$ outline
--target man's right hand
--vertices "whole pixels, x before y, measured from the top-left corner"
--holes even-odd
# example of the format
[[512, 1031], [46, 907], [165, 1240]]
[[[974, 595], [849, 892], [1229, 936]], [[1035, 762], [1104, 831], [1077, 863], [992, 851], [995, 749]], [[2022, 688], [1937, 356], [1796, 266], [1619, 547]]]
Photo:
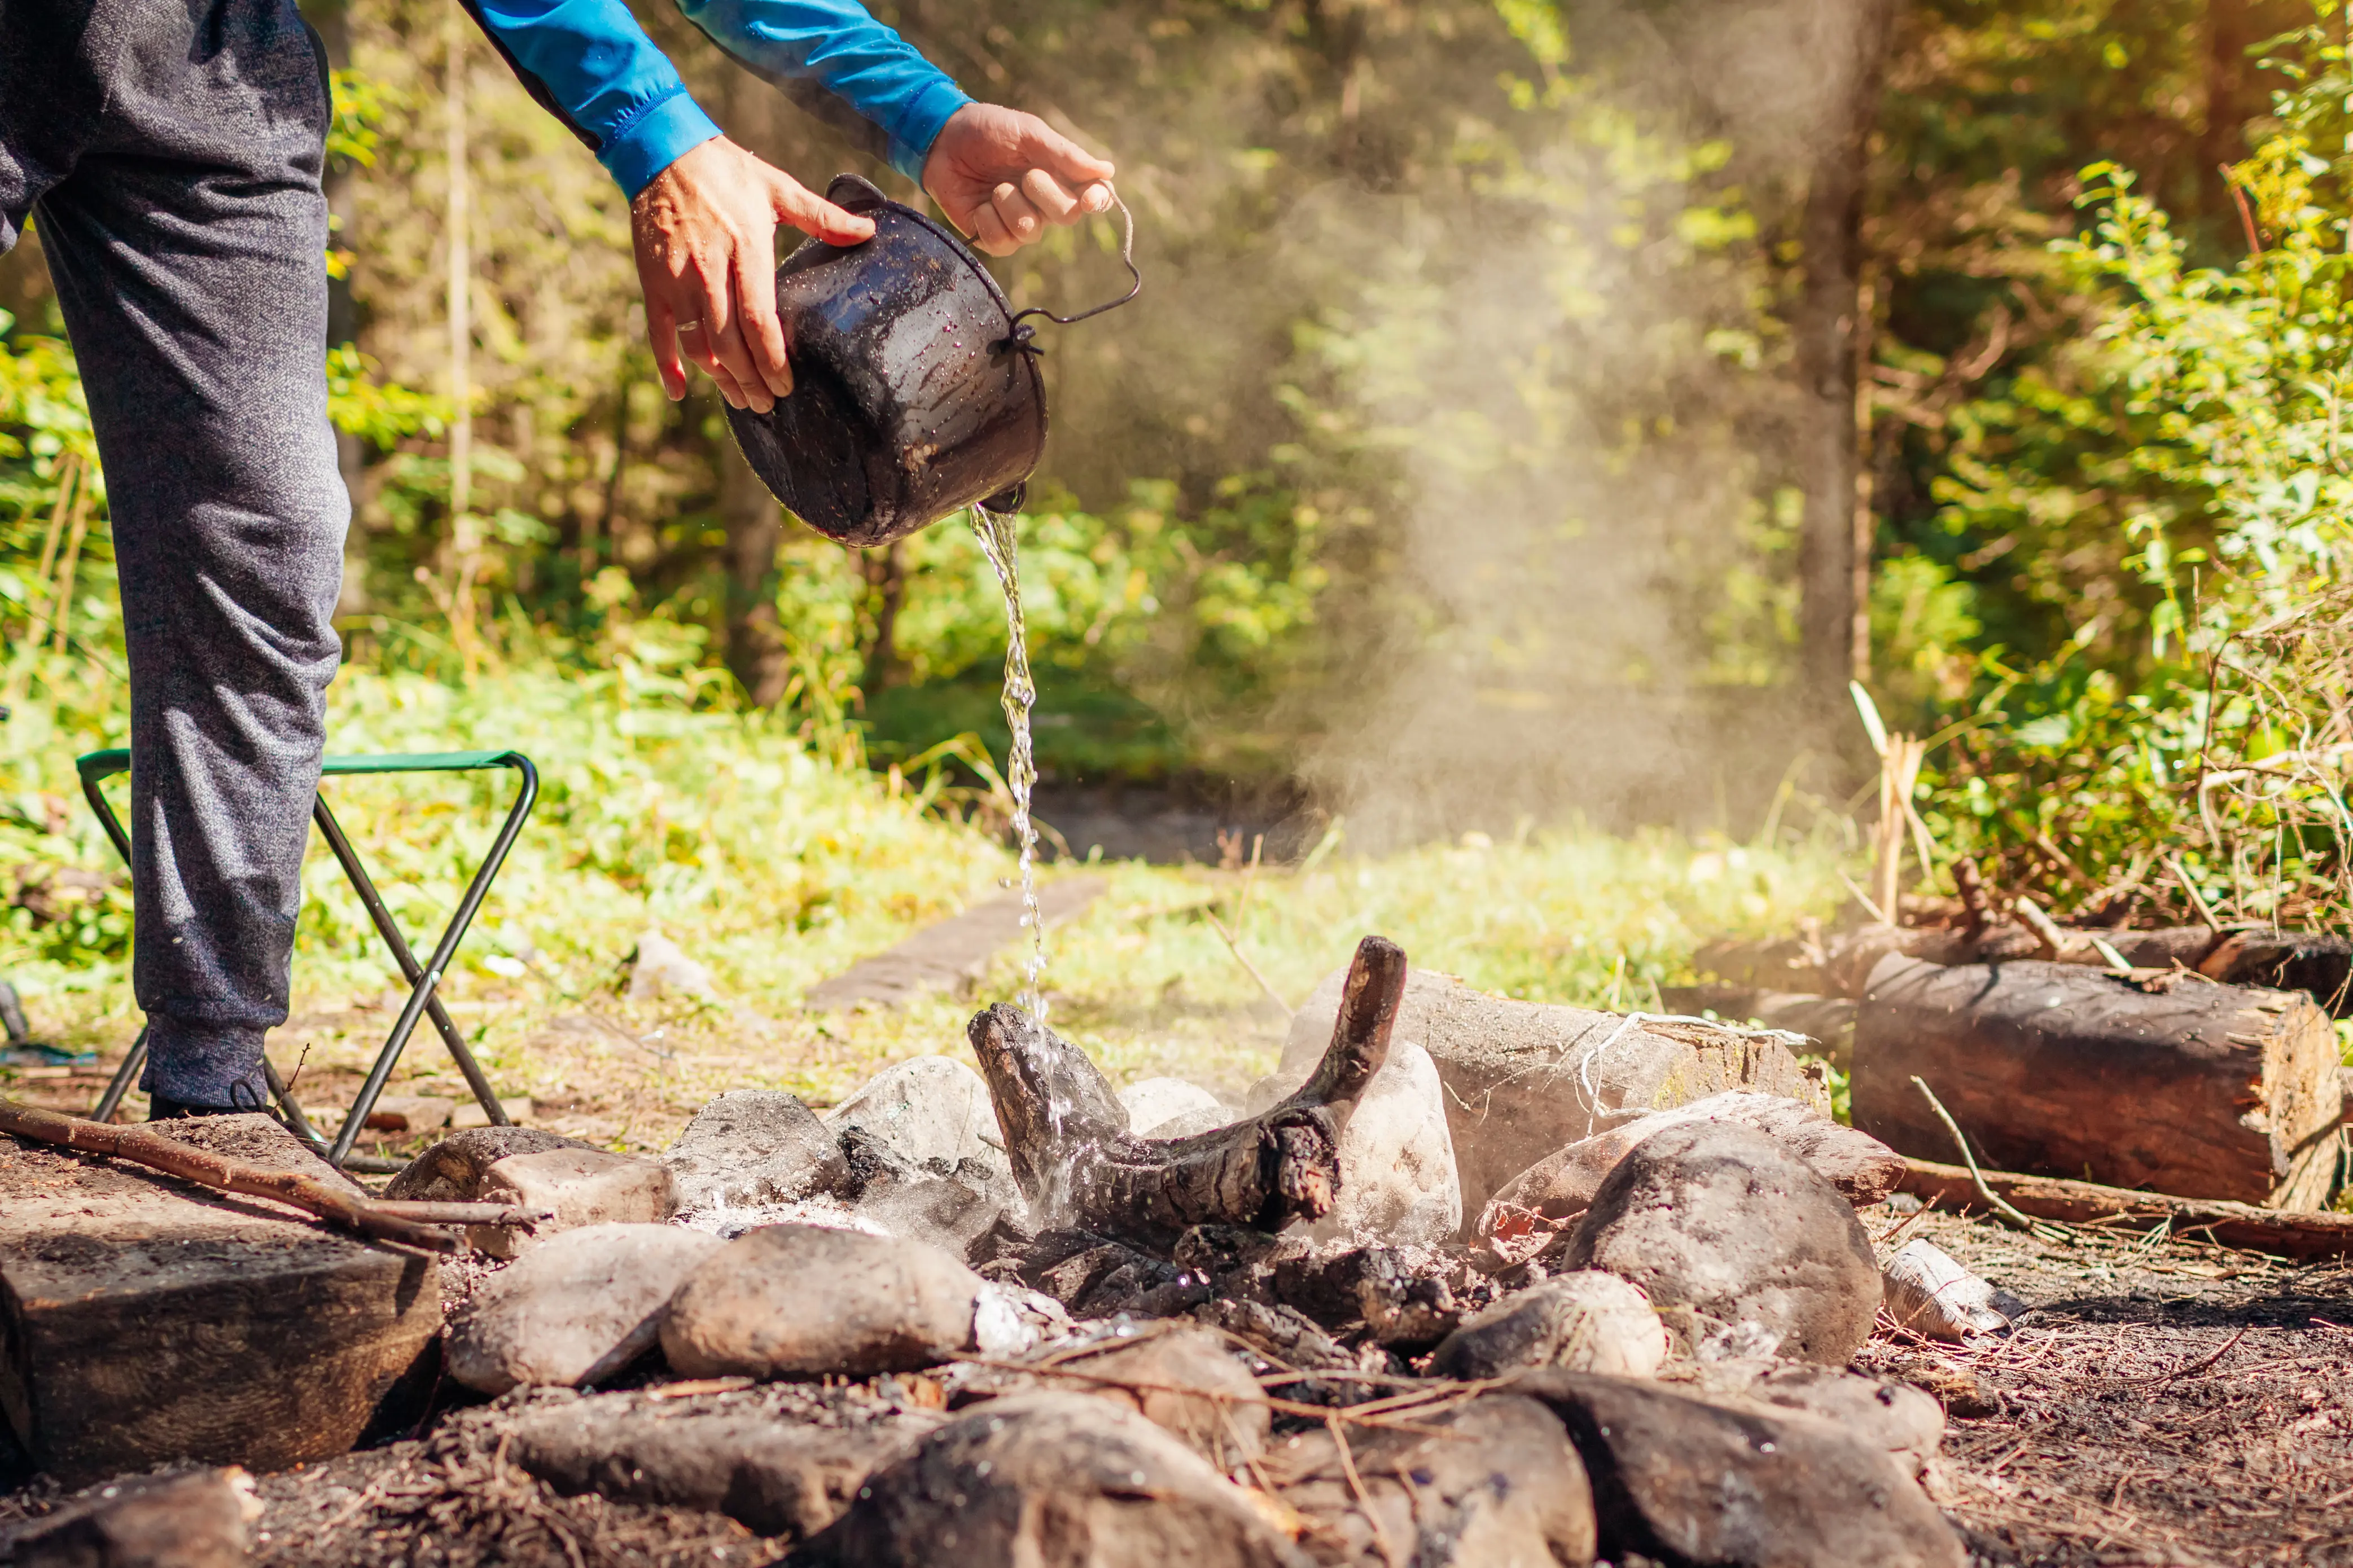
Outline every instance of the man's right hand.
[[704, 142], [676, 160], [640, 192], [630, 205], [634, 247], [646, 305], [648, 337], [665, 391], [674, 402], [683, 397], [687, 384], [682, 358], [702, 366], [732, 405], [765, 413], [793, 389], [786, 334], [775, 304], [776, 226], [781, 222], [834, 245], [853, 245], [871, 237], [874, 224], [825, 200], [724, 137]]

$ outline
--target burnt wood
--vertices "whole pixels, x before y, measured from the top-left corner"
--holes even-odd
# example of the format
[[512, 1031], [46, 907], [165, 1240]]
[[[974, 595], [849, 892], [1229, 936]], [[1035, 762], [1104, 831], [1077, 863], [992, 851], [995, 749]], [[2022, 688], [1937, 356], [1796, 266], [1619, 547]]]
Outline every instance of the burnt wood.
[[1911, 1080], [1918, 1075], [1950, 1111], [1984, 1165], [2198, 1197], [2303, 1210], [2325, 1207], [2334, 1187], [2342, 1104], [2335, 1037], [2327, 1018], [2304, 993], [2222, 985], [2183, 973], [2124, 976], [2072, 964], [2032, 962], [1947, 966], [1890, 958], [1877, 969], [1858, 1016], [1852, 1089], [1852, 1123], [1903, 1153], [1940, 1161], [1958, 1157], [1951, 1138]]
[[1382, 938], [1367, 937], [1360, 944], [1349, 973], [1332, 1041], [1315, 1070], [1296, 1092], [1258, 1115], [1195, 1136], [1166, 1142], [1132, 1134], [1126, 1111], [1087, 1055], [1010, 1005], [999, 1004], [975, 1016], [967, 1033], [987, 1081], [1017, 1183], [1029, 1201], [1053, 1222], [1165, 1248], [1194, 1225], [1236, 1223], [1268, 1231], [1328, 1213], [1340, 1184], [1337, 1136], [1354, 1105], [1386, 1059], [1407, 968], [1403, 951]]

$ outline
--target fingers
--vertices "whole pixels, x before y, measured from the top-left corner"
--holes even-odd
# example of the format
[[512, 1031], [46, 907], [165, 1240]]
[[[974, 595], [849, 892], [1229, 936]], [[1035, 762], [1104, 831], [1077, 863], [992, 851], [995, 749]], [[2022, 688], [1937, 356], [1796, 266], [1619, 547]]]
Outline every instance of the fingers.
[[965, 225], [976, 246], [987, 254], [1000, 257], [1009, 256], [1020, 249], [1023, 242], [1011, 234], [991, 204], [984, 202], [971, 211]]
[[687, 381], [682, 363], [675, 310], [650, 286], [646, 290], [647, 340], [665, 394], [672, 403], [679, 401], [685, 395]]
[[779, 220], [828, 244], [842, 246], [855, 245], [871, 237], [875, 228], [871, 220], [850, 213], [816, 195], [786, 175], [777, 174], [774, 182], [775, 215]]
[[1111, 161], [1094, 156], [1035, 116], [1024, 116], [1020, 151], [1028, 163], [1052, 174], [1071, 189], [1111, 181], [1116, 171]]
[[1039, 237], [1045, 227], [1045, 219], [1018, 186], [1009, 181], [997, 184], [991, 195], [991, 205], [999, 223], [1017, 246], [1028, 244]]
[[1068, 225], [1082, 215], [1081, 203], [1053, 175], [1043, 169], [1034, 167], [1023, 174], [1018, 184], [1021, 194], [1046, 220], [1056, 225]]

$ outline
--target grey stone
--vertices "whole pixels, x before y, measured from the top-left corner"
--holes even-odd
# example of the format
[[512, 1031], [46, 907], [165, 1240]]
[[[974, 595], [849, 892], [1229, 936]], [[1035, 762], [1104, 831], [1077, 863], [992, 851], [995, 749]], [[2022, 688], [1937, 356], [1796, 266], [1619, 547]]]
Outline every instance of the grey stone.
[[1515, 1369], [1550, 1366], [1641, 1376], [1656, 1372], [1669, 1350], [1668, 1332], [1641, 1289], [1614, 1275], [1584, 1270], [1551, 1279], [1504, 1298], [1465, 1321], [1437, 1347], [1430, 1366], [1430, 1375], [1471, 1381], [1489, 1379]]
[[1593, 1561], [1597, 1532], [1593, 1501], [1583, 1467], [1558, 1418], [1535, 1400], [1500, 1394], [1412, 1424], [1422, 1431], [1346, 1426], [1346, 1453], [1330, 1430], [1313, 1430], [1279, 1441], [1262, 1466], [1282, 1501], [1309, 1523], [1301, 1542], [1319, 1563], [1339, 1568], [1581, 1568]]
[[1479, 1219], [1480, 1235], [1493, 1236], [1501, 1205], [1515, 1205], [1554, 1221], [1570, 1219], [1590, 1206], [1593, 1194], [1627, 1152], [1657, 1131], [1692, 1121], [1720, 1121], [1746, 1126], [1767, 1133], [1837, 1187], [1855, 1207], [1879, 1203], [1897, 1185], [1906, 1170], [1903, 1157], [1869, 1135], [1841, 1125], [1812, 1106], [1778, 1095], [1727, 1090], [1670, 1110], [1651, 1113], [1570, 1144], [1525, 1171], [1499, 1190]]
[[1946, 1426], [1945, 1410], [1932, 1395], [1910, 1385], [1820, 1366], [1785, 1363], [1767, 1366], [1744, 1392], [1746, 1398], [1820, 1417], [1895, 1458], [1916, 1477], [1937, 1451]]
[[607, 1224], [571, 1230], [549, 1239], [485, 1281], [450, 1325], [444, 1351], [448, 1375], [466, 1386], [494, 1395], [523, 1384], [589, 1385], [611, 1377], [654, 1346], [669, 1300], [693, 1268], [725, 1244], [714, 1237], [676, 1226], [648, 1224]]
[[1918, 1333], [1952, 1342], [2007, 1331], [2026, 1304], [1975, 1275], [1925, 1237], [1912, 1239], [1883, 1265], [1883, 1276], [1887, 1310], [1896, 1322]]
[[1720, 1568], [1962, 1568], [1968, 1559], [1957, 1533], [1900, 1465], [1879, 1447], [1818, 1417], [1694, 1398], [1651, 1381], [1550, 1370], [1520, 1374], [1507, 1386], [1546, 1403], [1564, 1421], [1591, 1478], [1602, 1553], [1616, 1562], [1630, 1552], [1670, 1563], [1705, 1563]]
[[[1446, 1090], [1445, 1104], [1466, 1213], [1476, 1215], [1504, 1184], [1564, 1146], [1633, 1117], [1730, 1089], [1757, 1090], [1807, 1101], [1828, 1112], [1827, 1095], [1782, 1042], [1714, 1026], [1678, 1023], [1491, 996], [1443, 973], [1416, 968], [1409, 973], [1393, 1038], [1417, 1042], [1429, 1051]], [[1329, 1043], [1345, 972], [1337, 970], [1318, 985], [1295, 1014], [1278, 1073], [1304, 1076]]]
[[[1442, 1084], [1436, 1065], [1423, 1047], [1400, 1037], [1393, 1039], [1388, 1058], [1350, 1112], [1339, 1140], [1340, 1186], [1331, 1211], [1301, 1232], [1317, 1242], [1374, 1242], [1404, 1247], [1435, 1246], [1452, 1238], [1462, 1226], [1462, 1193]], [[1304, 1082], [1313, 1062], [1304, 1070], [1281, 1071], [1253, 1086], [1248, 1102], [1252, 1114], [1272, 1106]]]
[[934, 1365], [972, 1344], [975, 1310], [986, 1282], [953, 1257], [920, 1243], [797, 1224], [756, 1228], [729, 1242], [698, 1267], [672, 1298], [660, 1329], [661, 1344], [672, 1368], [689, 1378], [737, 1373], [760, 1377], [833, 1373], [858, 1376]]
[[988, 1401], [929, 1435], [910, 1454], [871, 1476], [846, 1514], [800, 1549], [796, 1568], [933, 1568], [941, 1563], [1001, 1568], [1019, 1563], [1050, 1563], [1095, 1568], [1170, 1568], [1171, 1563], [1221, 1568], [1306, 1568], [1309, 1560], [1232, 1484], [1179, 1440], [1139, 1415], [1102, 1399], [1050, 1392]]
[[953, 1058], [916, 1057], [883, 1070], [827, 1115], [826, 1124], [839, 1138], [855, 1128], [911, 1167], [946, 1176], [964, 1161], [974, 1160], [1011, 1175], [987, 1085], [976, 1070]]
[[814, 1196], [840, 1194], [849, 1181], [849, 1168], [835, 1136], [796, 1096], [781, 1091], [745, 1089], [720, 1094], [699, 1110], [660, 1158], [670, 1177], [676, 1212], [796, 1203]]
[[592, 1491], [616, 1500], [723, 1512], [760, 1535], [801, 1539], [823, 1529], [843, 1511], [873, 1469], [904, 1453], [916, 1434], [871, 1426], [849, 1428], [794, 1426], [765, 1414], [681, 1414], [617, 1406], [606, 1400], [584, 1399], [529, 1412], [516, 1424], [511, 1456], [522, 1468], [568, 1496]]
[[1236, 1471], [1266, 1452], [1271, 1415], [1256, 1378], [1228, 1351], [1223, 1338], [1204, 1329], [1185, 1327], [1148, 1331], [1137, 1342], [1113, 1341], [1099, 1352], [1057, 1358], [1057, 1372], [1110, 1380], [1103, 1383], [1054, 1379], [1062, 1388], [1119, 1402], [1178, 1437], [1222, 1473]]
[[1171, 1077], [1157, 1077], [1138, 1081], [1119, 1091], [1119, 1099], [1129, 1113], [1131, 1131], [1139, 1136], [1169, 1141], [1209, 1131], [1234, 1119], [1215, 1094], [1187, 1080]]
[[384, 1195], [398, 1200], [433, 1202], [475, 1201], [491, 1165], [512, 1155], [543, 1152], [561, 1149], [587, 1149], [595, 1146], [543, 1130], [509, 1126], [476, 1128], [456, 1131], [419, 1154], [388, 1183]]
[[641, 934], [631, 960], [628, 998], [633, 1002], [647, 1002], [672, 995], [708, 999], [713, 996], [716, 989], [709, 969], [656, 930]]
[[128, 1480], [104, 1486], [14, 1534], [0, 1526], [0, 1559], [19, 1568], [242, 1568], [248, 1560], [247, 1524], [261, 1511], [249, 1477], [240, 1468], [230, 1468]]
[[528, 1230], [512, 1227], [471, 1227], [467, 1235], [475, 1249], [493, 1258], [510, 1258], [563, 1231], [596, 1225], [657, 1223], [667, 1217], [672, 1209], [670, 1173], [660, 1163], [587, 1148], [565, 1148], [509, 1156], [493, 1163], [483, 1175], [475, 1196], [482, 1201], [516, 1205], [553, 1215]]
[[1824, 1179], [1766, 1134], [1732, 1123], [1690, 1123], [1655, 1133], [1619, 1162], [1568, 1242], [1567, 1267], [1603, 1269], [1636, 1283], [1660, 1310], [1684, 1309], [1706, 1324], [1770, 1340], [1765, 1350], [1825, 1364], [1844, 1365], [1869, 1336], [1881, 1298], [1880, 1275], [1867, 1233], [1845, 1199]]

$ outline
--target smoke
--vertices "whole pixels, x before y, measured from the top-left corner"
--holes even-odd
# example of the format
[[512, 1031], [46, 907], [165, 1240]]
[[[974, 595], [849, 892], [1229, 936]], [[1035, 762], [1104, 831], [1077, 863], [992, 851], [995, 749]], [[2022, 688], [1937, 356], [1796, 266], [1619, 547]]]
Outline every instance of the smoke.
[[1377, 216], [1391, 239], [1358, 293], [1359, 330], [1324, 341], [1334, 394], [1397, 465], [1398, 531], [1381, 608], [1348, 658], [1357, 676], [1323, 691], [1305, 775], [1362, 847], [1577, 813], [1614, 825], [1714, 818], [1771, 790], [1791, 756], [1797, 506], [1788, 453], [1797, 408], [1767, 247], [1801, 202], [1808, 161], [1851, 87], [1829, 63], [1852, 58], [1852, 7], [1802, 0], [1678, 15], [1593, 9], [1572, 18], [1572, 37], [1617, 40], [1557, 140], [1531, 151], [1512, 178], [1511, 198], [1446, 211], [1403, 202]]

